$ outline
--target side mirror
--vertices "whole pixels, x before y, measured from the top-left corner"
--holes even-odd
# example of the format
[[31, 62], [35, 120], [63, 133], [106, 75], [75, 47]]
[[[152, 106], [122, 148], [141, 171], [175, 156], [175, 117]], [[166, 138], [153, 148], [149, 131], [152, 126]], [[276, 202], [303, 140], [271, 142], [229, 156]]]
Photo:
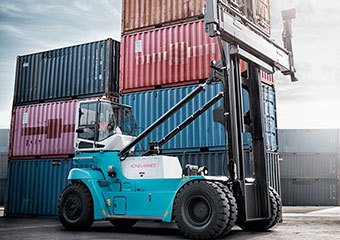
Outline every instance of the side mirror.
[[82, 128], [78, 128], [77, 130], [76, 128], [76, 133], [84, 133], [84, 129]]

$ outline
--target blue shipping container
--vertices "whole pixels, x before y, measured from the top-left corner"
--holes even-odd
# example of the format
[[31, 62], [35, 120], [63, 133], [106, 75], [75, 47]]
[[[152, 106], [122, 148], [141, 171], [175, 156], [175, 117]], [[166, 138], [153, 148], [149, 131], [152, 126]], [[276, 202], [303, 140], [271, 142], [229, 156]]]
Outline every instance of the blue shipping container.
[[64, 188], [69, 184], [67, 177], [69, 172], [72, 167], [72, 159], [39, 159], [37, 160], [14, 160], [9, 162], [8, 191], [7, 201], [5, 207], [5, 212], [6, 216], [33, 216], [37, 215], [42, 216], [57, 215], [57, 203], [59, 196]]
[[47, 101], [58, 99], [65, 99], [118, 93], [119, 73], [120, 43], [112, 39], [99, 41], [42, 52], [17, 57], [16, 76], [15, 80], [14, 105], [17, 105]]
[[[136, 119], [138, 127], [142, 130], [148, 127], [158, 118], [168, 110], [192, 91], [198, 85], [189, 85], [191, 86], [178, 87], [122, 94], [121, 103], [132, 106]], [[203, 148], [208, 148], [213, 150], [225, 148], [225, 135], [223, 125], [213, 122], [213, 109], [223, 104], [221, 100], [213, 106], [192, 123], [163, 146], [163, 149], [177, 151], [189, 150], [194, 151]], [[135, 148], [139, 151], [143, 151], [148, 149], [148, 143], [159, 140], [177, 126], [205, 103], [216, 95], [223, 89], [221, 84], [216, 84], [211, 86], [207, 86], [206, 91], [202, 92], [182, 108], [177, 113], [156, 129]], [[266, 140], [267, 149], [271, 151], [277, 150], [276, 118], [275, 99], [275, 93], [271, 86], [263, 85], [264, 111], [265, 118]], [[245, 148], [249, 148], [251, 144], [251, 137], [249, 133], [245, 133], [243, 137], [243, 143]], [[249, 98], [248, 94], [244, 89], [243, 94], [244, 99], [243, 106], [245, 112], [249, 110]]]

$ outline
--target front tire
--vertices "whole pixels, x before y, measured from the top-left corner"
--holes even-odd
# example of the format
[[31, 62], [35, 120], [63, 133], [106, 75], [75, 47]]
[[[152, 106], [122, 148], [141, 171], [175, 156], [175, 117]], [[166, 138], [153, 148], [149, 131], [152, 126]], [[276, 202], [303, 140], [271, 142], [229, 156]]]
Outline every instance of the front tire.
[[87, 187], [83, 183], [77, 182], [78, 183], [73, 183], [66, 187], [60, 197], [58, 203], [58, 211], [59, 219], [61, 223], [66, 229], [71, 230], [85, 230], [91, 227], [94, 221], [93, 214], [93, 202], [91, 194]]
[[174, 205], [174, 218], [179, 229], [186, 238], [199, 239], [214, 239], [220, 236], [228, 226], [230, 216], [228, 199], [226, 198], [224, 193], [219, 186], [212, 182], [204, 181], [193, 181], [183, 186], [183, 187], [177, 194]]

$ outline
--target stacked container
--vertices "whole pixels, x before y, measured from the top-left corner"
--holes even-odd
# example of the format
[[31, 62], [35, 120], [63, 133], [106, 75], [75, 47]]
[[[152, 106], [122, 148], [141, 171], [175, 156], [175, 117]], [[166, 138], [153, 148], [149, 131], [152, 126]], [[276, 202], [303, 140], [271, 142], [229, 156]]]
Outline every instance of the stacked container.
[[118, 94], [119, 74], [120, 43], [112, 39], [106, 39], [89, 43], [22, 56], [18, 56], [16, 70], [15, 86], [10, 134], [9, 161], [9, 183], [6, 216], [17, 215], [57, 215], [56, 201], [60, 193], [67, 183], [67, 175], [71, 167], [71, 159], [74, 154], [74, 134], [76, 122], [76, 115], [77, 105], [80, 100], [105, 96], [117, 99]]
[[291, 205], [314, 206], [318, 205], [333, 206], [340, 205], [340, 133], [339, 129], [325, 129], [321, 130], [315, 129], [307, 129], [303, 130], [291, 129], [283, 129], [279, 131], [279, 139], [280, 155], [282, 159], [281, 164], [282, 200], [284, 205]]
[[[210, 61], [220, 59], [219, 49], [215, 38], [210, 38], [205, 31], [203, 16], [204, 0], [177, 0], [173, 1], [157, 0], [123, 0], [122, 27], [122, 38], [120, 76], [120, 90], [122, 103], [132, 106], [138, 126], [141, 130], [145, 129], [169, 109], [191, 92], [198, 84], [204, 82], [210, 76]], [[163, 146], [163, 153], [179, 156], [183, 167], [188, 163], [199, 165], [208, 165], [210, 170], [209, 174], [214, 175], [228, 174], [223, 172], [226, 141], [223, 126], [213, 121], [213, 110], [223, 104], [221, 100]], [[272, 75], [262, 71], [261, 78], [263, 83], [264, 115], [266, 132], [265, 136], [268, 153], [268, 169], [272, 185], [279, 191], [277, 145], [276, 112], [274, 81]], [[143, 141], [136, 146], [137, 153], [142, 153], [148, 150], [150, 142], [158, 141], [219, 92], [224, 90], [222, 84], [214, 84], [202, 92], [164, 123], [155, 130]], [[266, 0], [267, 6], [263, 1], [256, 1], [257, 8], [250, 6], [239, 9], [251, 20], [256, 23], [260, 22], [260, 16], [270, 24], [269, 9], [265, 14], [261, 14], [265, 4], [268, 8], [270, 2]], [[245, 132], [243, 139], [248, 168], [246, 173], [250, 177], [253, 173], [252, 164], [251, 135]], [[243, 108], [249, 111], [249, 96], [245, 90], [242, 95], [244, 99]], [[264, 28], [262, 24], [257, 24], [265, 30], [270, 35], [270, 27]], [[246, 64], [241, 62], [241, 71], [246, 70]], [[251, 17], [249, 13], [250, 8], [255, 11]]]
[[9, 129], [0, 129], [0, 206], [3, 206], [6, 192], [7, 172], [8, 153], [9, 139]]

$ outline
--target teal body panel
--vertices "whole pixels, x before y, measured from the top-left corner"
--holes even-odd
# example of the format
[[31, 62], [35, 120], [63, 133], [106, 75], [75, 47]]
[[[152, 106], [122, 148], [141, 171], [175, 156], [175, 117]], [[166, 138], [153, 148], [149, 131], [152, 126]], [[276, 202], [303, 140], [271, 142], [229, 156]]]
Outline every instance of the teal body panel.
[[[98, 152], [94, 153], [80, 153], [75, 157], [74, 164], [91, 165], [93, 168], [75, 168], [70, 171], [68, 179], [72, 181], [80, 180], [87, 186], [91, 193], [94, 205], [94, 220], [101, 220], [114, 217], [128, 217], [144, 219], [158, 219], [167, 222], [172, 222], [172, 213], [174, 201], [177, 193], [181, 187], [191, 181], [198, 179], [204, 180], [204, 176], [193, 176], [175, 179], [128, 179], [123, 174], [120, 157], [117, 152]], [[113, 167], [115, 174], [114, 178], [108, 175], [108, 169]]]

